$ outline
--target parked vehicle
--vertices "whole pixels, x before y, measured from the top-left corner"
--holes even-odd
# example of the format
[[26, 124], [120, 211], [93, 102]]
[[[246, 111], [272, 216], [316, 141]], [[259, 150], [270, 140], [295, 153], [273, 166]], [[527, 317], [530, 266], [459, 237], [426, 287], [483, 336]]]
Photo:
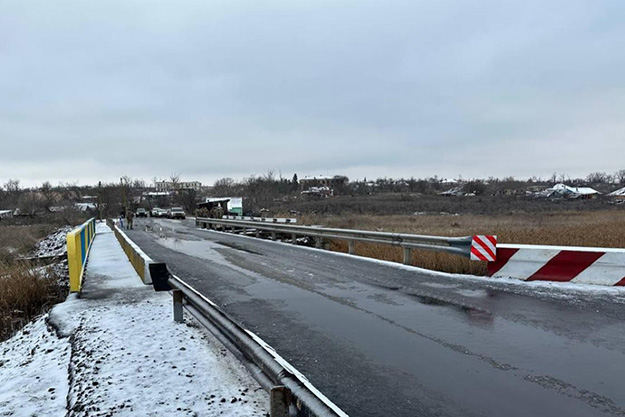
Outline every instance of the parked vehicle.
[[136, 217], [148, 217], [148, 213], [146, 209], [144, 208], [138, 208], [136, 212]]
[[151, 214], [152, 217], [166, 217], [167, 215], [167, 210], [156, 207], [152, 209]]
[[181, 207], [172, 207], [172, 208], [168, 210], [168, 217], [172, 219], [185, 219], [186, 215], [184, 211]]

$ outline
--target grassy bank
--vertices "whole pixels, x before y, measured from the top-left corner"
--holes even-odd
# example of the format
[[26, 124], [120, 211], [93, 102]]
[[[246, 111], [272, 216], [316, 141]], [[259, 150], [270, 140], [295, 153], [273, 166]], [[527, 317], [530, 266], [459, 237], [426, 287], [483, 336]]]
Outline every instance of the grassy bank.
[[58, 277], [50, 270], [40, 269], [34, 270], [27, 266], [0, 264], [0, 340], [6, 339], [38, 315], [48, 310], [52, 306], [66, 297], [66, 290], [59, 283]]
[[[415, 215], [408, 216], [394, 215], [383, 216], [363, 215], [328, 216], [316, 215], [302, 216], [302, 224], [320, 224], [331, 227], [446, 236], [468, 236], [474, 234], [493, 234], [498, 236], [499, 243], [507, 243], [610, 247], [625, 248], [625, 210], [609, 210], [605, 211], [571, 211], [527, 214], [485, 215]], [[482, 275], [486, 274], [486, 264], [479, 262], [472, 262], [462, 257], [428, 251], [413, 251], [413, 265], [434, 270], [456, 273], [464, 273]], [[355, 251], [359, 255], [398, 262], [402, 262], [402, 253], [400, 248], [383, 245], [357, 243]], [[330, 244], [333, 251], [347, 252], [348, 248], [346, 241], [335, 240]]]
[[56, 225], [48, 224], [36, 225], [4, 225], [0, 227], [0, 340], [6, 339], [38, 315], [48, 310], [51, 306], [65, 298], [67, 294], [67, 288], [62, 284], [62, 280], [57, 269], [42, 267], [18, 259], [29, 255], [40, 240], [56, 229]]

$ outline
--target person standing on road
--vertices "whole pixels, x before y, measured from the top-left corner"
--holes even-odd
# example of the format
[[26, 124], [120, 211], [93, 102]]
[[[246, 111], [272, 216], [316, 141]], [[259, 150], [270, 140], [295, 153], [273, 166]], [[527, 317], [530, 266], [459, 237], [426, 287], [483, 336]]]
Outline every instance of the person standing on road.
[[119, 222], [120, 226], [123, 230], [124, 227], [124, 223], [123, 222], [125, 214], [125, 210], [122, 210], [119, 215]]
[[133, 229], [134, 212], [133, 212], [129, 210], [126, 213], [127, 229]]

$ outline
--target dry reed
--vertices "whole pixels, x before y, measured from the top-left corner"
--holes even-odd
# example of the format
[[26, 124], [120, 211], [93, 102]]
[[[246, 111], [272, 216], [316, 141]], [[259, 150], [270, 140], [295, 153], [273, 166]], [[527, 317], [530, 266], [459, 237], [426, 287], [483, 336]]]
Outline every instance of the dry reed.
[[[612, 211], [543, 213], [490, 216], [471, 215], [445, 216], [406, 216], [394, 215], [384, 216], [362, 215], [336, 216], [302, 216], [301, 224], [322, 224], [328, 227], [446, 236], [469, 236], [473, 234], [496, 234], [500, 243], [535, 244], [576, 246], [616, 247], [625, 248], [625, 210]], [[412, 258], [413, 265], [429, 269], [454, 273], [462, 273], [482, 275], [486, 274], [486, 264], [479, 262], [473, 262], [461, 257], [432, 251], [414, 250]], [[398, 262], [402, 261], [401, 248], [384, 245], [359, 243], [355, 246], [357, 255]], [[330, 249], [346, 253], [348, 249], [346, 241], [333, 240]]]

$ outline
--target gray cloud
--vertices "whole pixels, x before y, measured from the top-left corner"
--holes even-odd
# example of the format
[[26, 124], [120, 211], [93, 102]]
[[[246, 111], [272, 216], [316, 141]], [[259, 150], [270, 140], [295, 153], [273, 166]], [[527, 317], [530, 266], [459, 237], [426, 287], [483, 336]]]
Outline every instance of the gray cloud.
[[210, 182], [224, 176], [242, 177], [275, 169], [286, 174], [345, 173], [351, 177], [537, 175], [565, 172], [573, 176], [597, 170], [620, 170], [625, 149], [624, 109], [625, 29], [622, 24], [625, 6], [621, 1], [470, 2], [446, 0], [430, 1], [259, 2], [149, 1], [0, 1], [0, 181], [16, 177], [34, 185], [44, 180], [92, 182], [128, 175], [148, 179], [178, 171], [186, 178]]

